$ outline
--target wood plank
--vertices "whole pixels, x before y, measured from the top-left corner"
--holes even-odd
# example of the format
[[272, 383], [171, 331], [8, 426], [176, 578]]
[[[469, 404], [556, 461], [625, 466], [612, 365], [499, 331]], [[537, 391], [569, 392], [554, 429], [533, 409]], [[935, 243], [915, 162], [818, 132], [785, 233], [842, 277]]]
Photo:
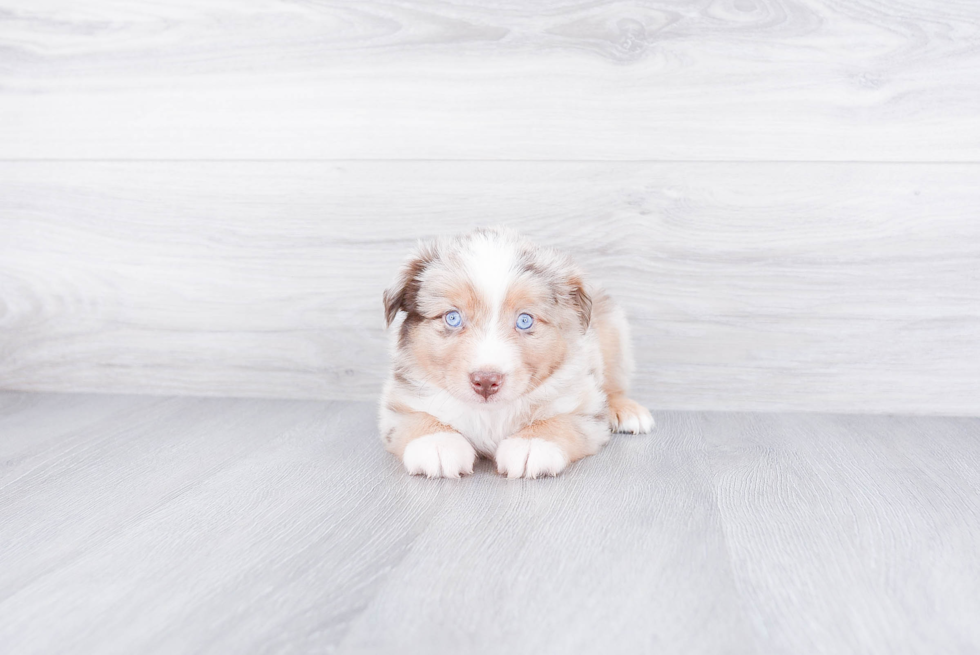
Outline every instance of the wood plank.
[[379, 297], [416, 238], [494, 223], [512, 224], [544, 243], [568, 249], [623, 303], [635, 327], [639, 396], [660, 408], [781, 409], [980, 414], [980, 165], [540, 163], [34, 163], [0, 164], [0, 276], [5, 310], [0, 317], [0, 389], [123, 392], [375, 399], [387, 364]]
[[896, 2], [827, 3], [820, 0], [754, 0], [692, 4], [661, 0], [640, 4], [611, 1], [496, 4], [492, 9], [458, 0], [360, 3], [214, 0], [208, 3], [98, 0], [78, 7], [63, 0], [6, 1], [0, 31], [0, 158], [237, 159], [511, 159], [980, 161], [980, 75], [980, 5], [974, 2]]
[[728, 561], [726, 545], [697, 416], [670, 414], [658, 418], [658, 432], [648, 437], [616, 436], [598, 456], [584, 460], [556, 479], [516, 482], [494, 478], [492, 470], [477, 473], [490, 483], [451, 500], [415, 544], [410, 553], [352, 625], [338, 649], [342, 652], [392, 652], [409, 643], [415, 652], [520, 653], [761, 653], [753, 626], [746, 620]]
[[[38, 475], [5, 491], [0, 512], [8, 539], [2, 543], [6, 576], [16, 575], [18, 584], [2, 580], [0, 642], [9, 652], [272, 652], [375, 652], [396, 642], [415, 652], [487, 652], [531, 642], [543, 652], [570, 652], [615, 634], [623, 648], [667, 645], [667, 652], [708, 653], [735, 635], [742, 652], [752, 652], [752, 635], [739, 610], [705, 453], [692, 415], [666, 418], [658, 439], [623, 437], [603, 453], [554, 480], [507, 482], [483, 466], [477, 474], [461, 481], [431, 481], [407, 476], [373, 433], [374, 405], [184, 399], [168, 399], [166, 413], [124, 414], [102, 431], [81, 430], [60, 457], [45, 462]], [[80, 522], [98, 527], [93, 536], [78, 530]], [[159, 497], [164, 485], [180, 490]]]
[[59, 451], [65, 448], [65, 443], [74, 433], [118, 419], [118, 414], [123, 411], [145, 411], [161, 401], [152, 397], [135, 398], [130, 396], [78, 394], [18, 394], [9, 392], [0, 395], [0, 462], [0, 489], [35, 465], [30, 463], [45, 452]]
[[255, 651], [262, 643], [273, 647], [284, 635], [296, 640], [304, 626], [321, 641], [331, 642], [384, 579], [384, 570], [402, 558], [428, 517], [442, 506], [439, 487], [405, 476], [374, 435], [374, 406], [364, 403], [353, 406], [293, 401], [160, 399], [154, 411], [137, 411], [142, 400], [97, 429], [79, 429], [55, 456], [35, 457], [33, 473], [4, 488], [0, 500], [0, 556], [6, 564], [0, 576], [0, 644], [4, 652], [120, 652]]
[[[98, 423], [80, 425], [55, 442], [42, 443], [46, 429], [43, 420], [10, 429], [22, 441], [35, 436], [40, 446], [11, 462], [13, 468], [2, 479], [0, 506], [6, 527], [1, 546], [8, 564], [0, 574], [0, 599], [6, 599], [60, 565], [77, 557], [115, 534], [112, 522], [138, 522], [141, 516], [173, 500], [262, 444], [268, 437], [269, 423], [260, 415], [261, 401], [216, 401], [205, 405], [190, 399], [128, 398], [121, 408]], [[53, 415], [72, 416], [71, 406], [51, 411]], [[209, 417], [202, 406], [221, 415], [220, 419]], [[177, 430], [173, 434], [161, 431], [161, 425]], [[87, 401], [96, 408], [106, 403]], [[173, 462], [158, 469], [161, 462]]]
[[473, 477], [436, 481], [409, 477], [383, 449], [374, 429], [374, 404], [262, 400], [41, 396], [31, 405], [50, 409], [26, 422], [24, 399], [0, 393], [0, 438], [25, 442], [74, 416], [118, 409], [96, 424], [83, 425], [24, 461], [31, 471], [0, 490], [0, 651], [16, 653], [336, 652], [523, 653], [655, 652], [662, 653], [896, 653], [971, 652], [980, 647], [980, 598], [980, 418], [657, 412], [658, 430], [647, 437], [615, 436], [604, 450], [553, 479], [507, 481], [482, 462]]
[[970, 652], [980, 645], [980, 596], [976, 593], [980, 580], [980, 430], [977, 420], [900, 417], [708, 414], [701, 423], [715, 477], [732, 567], [751, 622], [768, 638], [767, 653], [830, 652], [897, 653]]

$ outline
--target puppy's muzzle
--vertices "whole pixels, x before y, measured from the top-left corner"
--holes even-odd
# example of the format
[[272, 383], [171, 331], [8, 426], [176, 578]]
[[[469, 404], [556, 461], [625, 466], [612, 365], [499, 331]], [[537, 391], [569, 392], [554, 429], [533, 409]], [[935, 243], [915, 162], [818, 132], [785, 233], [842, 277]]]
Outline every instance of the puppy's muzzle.
[[489, 371], [478, 371], [470, 374], [470, 378], [471, 386], [476, 393], [482, 396], [485, 400], [489, 400], [490, 397], [498, 392], [503, 382], [504, 376], [500, 373]]

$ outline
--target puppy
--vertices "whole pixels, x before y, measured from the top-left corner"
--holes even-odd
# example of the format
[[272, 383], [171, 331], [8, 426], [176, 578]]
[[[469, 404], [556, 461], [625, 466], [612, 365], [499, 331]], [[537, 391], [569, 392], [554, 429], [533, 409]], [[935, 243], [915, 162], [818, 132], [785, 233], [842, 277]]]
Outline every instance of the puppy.
[[508, 229], [481, 229], [465, 235], [420, 243], [391, 288], [384, 292], [385, 323], [389, 328], [401, 311], [405, 318], [392, 336], [393, 362], [380, 405], [380, 432], [386, 449], [400, 458], [410, 474], [455, 478], [472, 472], [477, 455], [495, 458], [498, 472], [512, 478], [556, 475], [574, 461], [597, 452], [608, 441], [611, 431], [646, 433], [654, 426], [650, 411], [626, 397], [632, 364], [626, 316], [603, 291], [588, 285], [582, 272], [564, 254], [534, 245]]

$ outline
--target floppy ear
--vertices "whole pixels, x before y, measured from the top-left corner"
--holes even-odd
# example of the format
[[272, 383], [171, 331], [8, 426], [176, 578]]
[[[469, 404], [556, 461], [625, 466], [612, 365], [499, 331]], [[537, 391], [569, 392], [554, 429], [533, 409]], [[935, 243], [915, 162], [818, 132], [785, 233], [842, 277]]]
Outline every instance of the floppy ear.
[[435, 254], [431, 244], [421, 244], [416, 253], [403, 265], [394, 284], [384, 291], [383, 298], [386, 328], [391, 325], [400, 310], [407, 313], [414, 310], [423, 272], [435, 258]]
[[578, 275], [574, 275], [569, 278], [570, 290], [570, 297], [576, 308], [584, 331], [589, 327], [591, 320], [593, 302], [584, 282]]

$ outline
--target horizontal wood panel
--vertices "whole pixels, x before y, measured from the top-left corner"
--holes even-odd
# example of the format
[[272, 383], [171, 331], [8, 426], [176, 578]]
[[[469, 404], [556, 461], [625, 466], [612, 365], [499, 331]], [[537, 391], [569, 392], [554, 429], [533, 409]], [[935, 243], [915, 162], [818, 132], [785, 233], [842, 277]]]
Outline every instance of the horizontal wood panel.
[[478, 163], [23, 162], [0, 164], [0, 388], [295, 397], [374, 398], [387, 365], [380, 296], [416, 237], [499, 223], [520, 227], [540, 242], [569, 249], [625, 306], [635, 327], [639, 395], [655, 407], [980, 413], [980, 165], [541, 163]]
[[207, 3], [100, 0], [79, 4], [31, 0], [0, 3], [0, 159], [443, 159], [980, 161], [980, 3], [934, 2], [783, 0], [722, 0], [711, 2], [557, 2], [494, 4], [422, 1], [354, 3], [215, 0]]

